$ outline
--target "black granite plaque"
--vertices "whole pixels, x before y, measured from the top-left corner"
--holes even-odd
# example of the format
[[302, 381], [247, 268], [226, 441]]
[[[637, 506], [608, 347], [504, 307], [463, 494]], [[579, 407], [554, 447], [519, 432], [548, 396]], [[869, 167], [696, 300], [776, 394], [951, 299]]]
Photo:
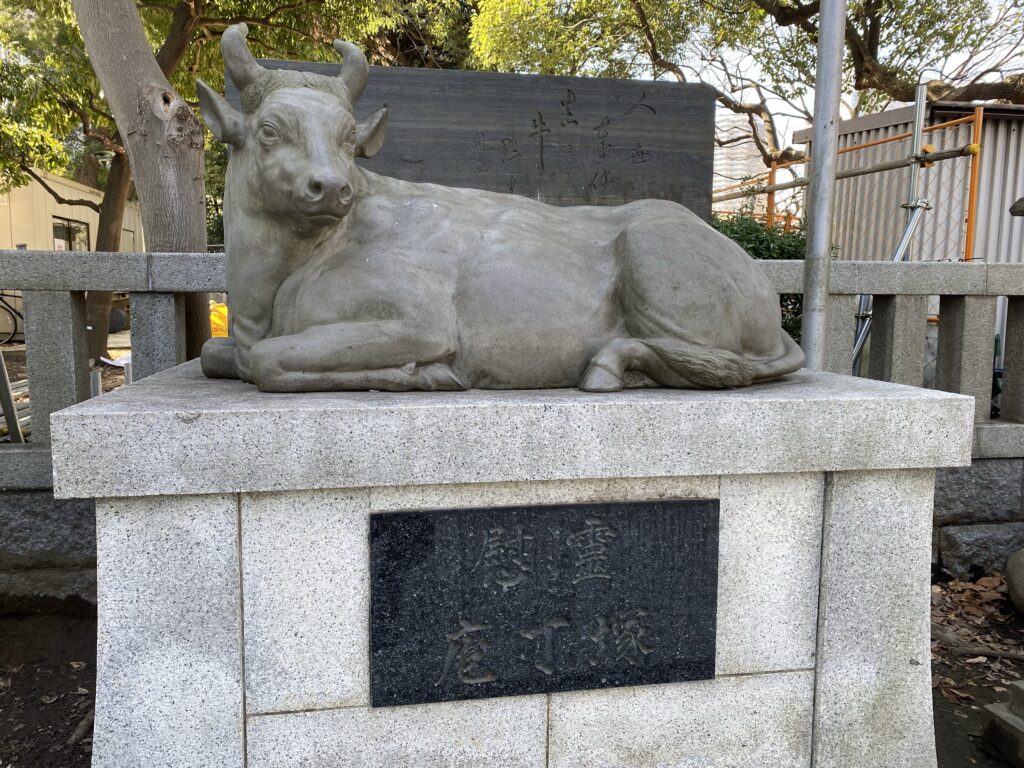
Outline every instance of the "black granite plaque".
[[719, 515], [718, 500], [668, 500], [664, 501], [497, 508], [374, 514], [371, 518], [371, 697], [373, 706], [381, 706], [703, 679], [714, 677]]

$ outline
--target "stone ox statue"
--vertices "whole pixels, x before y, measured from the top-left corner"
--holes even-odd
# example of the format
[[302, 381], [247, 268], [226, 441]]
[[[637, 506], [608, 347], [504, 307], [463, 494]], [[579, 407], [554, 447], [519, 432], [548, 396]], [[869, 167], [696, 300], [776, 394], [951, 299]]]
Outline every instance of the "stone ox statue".
[[226, 30], [221, 45], [226, 68], [241, 92], [241, 114], [204, 83], [197, 83], [201, 110], [215, 136], [230, 145], [224, 206], [232, 339], [212, 339], [202, 350], [202, 368], [209, 377], [241, 378], [267, 391], [353, 390], [441, 390], [570, 387], [599, 392], [653, 384], [684, 388], [731, 387], [772, 380], [801, 367], [804, 353], [781, 328], [779, 297], [747, 253], [674, 201], [644, 200], [616, 207], [556, 207], [519, 196], [401, 181], [357, 167], [355, 157], [372, 157], [383, 144], [386, 109], [357, 125], [352, 113], [370, 72], [364, 54], [348, 41], [333, 43], [345, 61], [338, 77], [263, 68], [251, 57], [243, 24]]

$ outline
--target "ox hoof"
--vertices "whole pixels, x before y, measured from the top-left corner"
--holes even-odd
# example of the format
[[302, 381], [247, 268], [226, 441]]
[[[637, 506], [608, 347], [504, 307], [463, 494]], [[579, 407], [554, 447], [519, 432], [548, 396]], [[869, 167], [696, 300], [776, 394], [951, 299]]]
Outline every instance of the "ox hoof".
[[624, 388], [624, 383], [621, 377], [607, 368], [592, 362], [584, 374], [580, 389], [591, 392], [610, 392], [619, 391]]
[[201, 367], [204, 374], [209, 378], [223, 378], [238, 379], [239, 375], [236, 364], [236, 346], [233, 339], [221, 337], [215, 337], [206, 341], [201, 350]]
[[417, 368], [415, 374], [417, 388], [429, 391], [449, 391], [464, 390], [469, 388], [467, 384], [461, 380], [449, 365], [442, 363], [434, 363]]

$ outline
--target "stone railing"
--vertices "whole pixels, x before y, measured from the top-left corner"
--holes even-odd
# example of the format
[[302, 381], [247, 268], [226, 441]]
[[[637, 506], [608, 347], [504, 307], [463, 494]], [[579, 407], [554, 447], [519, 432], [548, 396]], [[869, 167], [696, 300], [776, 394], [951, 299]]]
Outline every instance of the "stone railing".
[[136, 380], [184, 361], [184, 293], [225, 290], [225, 258], [223, 254], [181, 254], [15, 251], [0, 251], [0, 282], [4, 289], [23, 291], [29, 387], [32, 411], [32, 441], [22, 445], [5, 445], [0, 448], [0, 490], [48, 489], [52, 485], [49, 443], [49, 414], [90, 397], [86, 337], [85, 290], [128, 292], [130, 299], [133, 374]]
[[[975, 458], [1024, 457], [1024, 265], [947, 262], [837, 262], [832, 263], [826, 370], [849, 374], [852, 367], [852, 344], [860, 294], [874, 296], [869, 362], [861, 373], [876, 379], [921, 386], [924, 379], [929, 296], [939, 296], [938, 350], [934, 388], [975, 396], [975, 433], [973, 454]], [[1006, 333], [1002, 341], [1003, 367], [1000, 419], [990, 418], [993, 374], [994, 338], [999, 297], [1007, 297]], [[802, 261], [761, 262], [780, 293], [802, 293]]]
[[[859, 294], [875, 296], [870, 360], [864, 373], [873, 378], [920, 386], [923, 380], [929, 295], [940, 295], [941, 326], [935, 387], [976, 397], [975, 457], [1024, 457], [1024, 313], [1024, 264], [833, 262], [827, 370], [849, 374], [855, 318]], [[31, 444], [0, 448], [0, 490], [50, 487], [49, 414], [90, 396], [85, 346], [85, 290], [111, 290], [130, 294], [133, 372], [136, 380], [183, 361], [183, 293], [226, 290], [224, 254], [187, 254], [0, 251], [0, 280], [4, 288], [24, 291], [29, 388], [32, 397], [33, 431]], [[989, 418], [994, 334], [998, 296], [1009, 297], [1005, 345], [1001, 419]], [[802, 292], [802, 261], [760, 262], [781, 294]]]

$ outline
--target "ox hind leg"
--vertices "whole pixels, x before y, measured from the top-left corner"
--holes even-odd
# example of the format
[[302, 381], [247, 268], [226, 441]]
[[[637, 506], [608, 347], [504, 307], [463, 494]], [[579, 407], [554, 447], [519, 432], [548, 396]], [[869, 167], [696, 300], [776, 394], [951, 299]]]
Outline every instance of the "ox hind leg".
[[597, 392], [618, 391], [626, 387], [626, 371], [640, 371], [661, 386], [675, 388], [718, 388], [749, 385], [758, 377], [756, 368], [739, 356], [726, 350], [713, 349], [675, 339], [613, 338], [591, 360], [579, 386], [582, 390]]
[[252, 380], [263, 391], [284, 392], [364, 390], [408, 391], [415, 390], [460, 390], [468, 388], [448, 364], [454, 353], [441, 334], [435, 334], [400, 323], [383, 321], [332, 324], [311, 327], [299, 333], [265, 339], [252, 347], [250, 359]]

